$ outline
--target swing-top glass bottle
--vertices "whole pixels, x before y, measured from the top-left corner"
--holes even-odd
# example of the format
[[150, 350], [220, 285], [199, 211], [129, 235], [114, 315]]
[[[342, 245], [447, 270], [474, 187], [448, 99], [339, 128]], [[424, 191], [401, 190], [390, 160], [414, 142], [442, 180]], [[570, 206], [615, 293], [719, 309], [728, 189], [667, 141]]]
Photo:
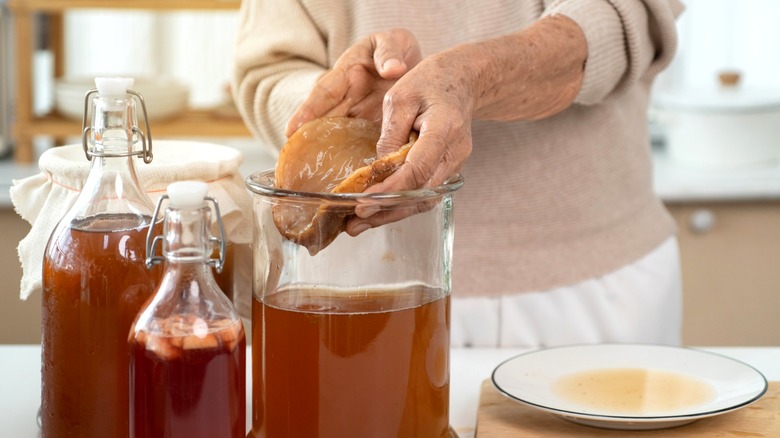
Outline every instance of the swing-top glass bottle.
[[148, 123], [145, 134], [137, 126], [136, 101], [140, 102], [145, 117], [146, 110], [143, 98], [132, 90], [133, 80], [128, 78], [96, 78], [96, 89], [86, 93], [82, 138], [85, 155], [92, 163], [88, 176], [74, 204], [56, 226], [45, 249], [43, 268], [42, 351], [42, 389], [41, 422], [43, 438], [77, 437], [82, 438], [126, 437], [128, 433], [128, 356], [127, 333], [138, 311], [155, 289], [161, 270], [147, 270], [145, 264], [145, 238], [152, 223], [154, 205], [142, 188], [134, 165], [138, 156], [147, 164], [152, 161], [152, 143]]
[[[156, 218], [164, 200], [170, 200], [164, 215], [162, 236], [150, 231], [146, 245], [147, 265], [164, 262], [163, 277], [154, 296], [139, 314], [130, 332], [130, 378], [131, 438], [213, 438], [245, 438], [246, 375], [246, 340], [241, 319], [230, 301], [219, 288], [212, 273], [212, 265], [219, 271], [225, 262], [225, 236], [216, 200], [206, 196], [208, 184], [195, 181], [180, 181], [168, 186], [167, 194], [162, 196], [152, 217]], [[221, 237], [211, 237], [211, 209], [209, 203], [213, 206]], [[215, 242], [219, 245], [219, 259], [211, 259]], [[156, 255], [161, 242], [162, 256]]]

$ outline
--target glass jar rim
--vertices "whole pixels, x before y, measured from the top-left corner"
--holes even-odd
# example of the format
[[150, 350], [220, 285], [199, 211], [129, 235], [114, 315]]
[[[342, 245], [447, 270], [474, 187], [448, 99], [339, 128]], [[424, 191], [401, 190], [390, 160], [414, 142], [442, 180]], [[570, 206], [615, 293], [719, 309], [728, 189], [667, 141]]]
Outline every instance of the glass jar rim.
[[394, 192], [368, 193], [331, 193], [305, 192], [278, 188], [274, 187], [275, 169], [270, 169], [262, 171], [254, 172], [246, 178], [245, 183], [248, 189], [255, 194], [279, 198], [291, 198], [338, 202], [345, 202], [363, 200], [388, 201], [417, 201], [442, 196], [454, 192], [462, 187], [464, 183], [462, 175], [456, 174], [448, 179], [442, 184], [438, 186], [413, 190]]

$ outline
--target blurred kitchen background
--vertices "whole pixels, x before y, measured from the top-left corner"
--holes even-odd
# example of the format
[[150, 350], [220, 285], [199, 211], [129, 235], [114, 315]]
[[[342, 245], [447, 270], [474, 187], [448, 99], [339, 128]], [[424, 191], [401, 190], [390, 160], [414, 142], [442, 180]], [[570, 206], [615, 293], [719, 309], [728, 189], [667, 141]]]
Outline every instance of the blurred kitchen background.
[[[658, 79], [649, 118], [656, 189], [679, 223], [685, 298], [684, 342], [689, 345], [780, 345], [780, 49], [780, 2], [773, 0], [683, 0], [687, 9], [678, 22], [680, 43], [676, 60]], [[246, 160], [241, 172], [246, 174], [274, 165], [269, 149], [252, 139], [237, 114], [228, 90], [239, 0], [114, 0], [108, 10], [104, 0], [0, 0], [0, 231], [0, 279], [0, 343], [35, 343], [40, 341], [40, 295], [20, 302], [17, 291], [21, 273], [15, 247], [30, 228], [14, 211], [7, 191], [13, 180], [37, 173], [37, 157], [49, 147], [80, 142], [80, 115], [83, 110], [83, 92], [90, 87], [89, 79], [97, 75], [120, 75], [137, 77], [137, 89], [146, 97], [154, 138], [188, 138], [230, 145], [243, 150]], [[737, 82], [730, 86], [719, 81], [720, 72], [726, 82]]]

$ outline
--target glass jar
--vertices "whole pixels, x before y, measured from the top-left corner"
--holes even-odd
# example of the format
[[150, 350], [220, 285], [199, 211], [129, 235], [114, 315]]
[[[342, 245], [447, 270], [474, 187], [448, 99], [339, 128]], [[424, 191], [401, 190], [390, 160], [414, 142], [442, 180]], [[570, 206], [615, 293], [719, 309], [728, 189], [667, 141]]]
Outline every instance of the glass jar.
[[[252, 438], [274, 438], [295, 437], [323, 438], [349, 437], [449, 437], [449, 361], [452, 230], [452, 196], [463, 183], [459, 176], [439, 187], [400, 193], [376, 194], [317, 194], [296, 192], [274, 188], [274, 171], [251, 174], [246, 183], [253, 194], [254, 280], [252, 311]], [[282, 236], [274, 219], [295, 211], [316, 210], [324, 214], [318, 224], [328, 224], [352, 213], [357, 205], [370, 204], [406, 218], [368, 230], [354, 238], [342, 232], [330, 243], [313, 243], [314, 252]]]
[[[164, 261], [163, 277], [153, 297], [139, 314], [130, 331], [130, 437], [135, 438], [179, 437], [194, 438], [244, 438], [246, 426], [246, 341], [241, 319], [230, 301], [219, 288], [212, 273], [212, 265], [219, 271], [225, 262], [225, 237], [216, 200], [205, 197], [209, 186], [204, 182], [184, 181], [170, 184], [166, 193], [158, 203], [158, 211], [164, 199], [171, 201], [164, 214], [163, 235], [155, 237], [152, 231], [147, 238], [146, 253], [148, 266]], [[213, 202], [221, 237], [211, 237], [211, 210], [206, 200]], [[158, 242], [162, 242], [162, 256], [153, 256]], [[218, 247], [218, 259], [211, 259], [213, 246]]]
[[141, 96], [130, 90], [133, 80], [125, 78], [96, 78], [97, 89], [89, 91], [85, 98], [83, 145], [87, 158], [92, 162], [87, 179], [75, 203], [55, 228], [44, 251], [42, 313], [42, 399], [41, 410], [42, 438], [76, 437], [83, 438], [128, 437], [128, 330], [138, 311], [151, 295], [159, 279], [160, 269], [148, 270], [145, 264], [145, 239], [152, 222], [153, 204], [140, 184], [135, 165], [136, 156], [148, 163], [152, 160], [152, 147], [148, 127], [145, 134], [137, 127], [136, 98], [143, 104]]

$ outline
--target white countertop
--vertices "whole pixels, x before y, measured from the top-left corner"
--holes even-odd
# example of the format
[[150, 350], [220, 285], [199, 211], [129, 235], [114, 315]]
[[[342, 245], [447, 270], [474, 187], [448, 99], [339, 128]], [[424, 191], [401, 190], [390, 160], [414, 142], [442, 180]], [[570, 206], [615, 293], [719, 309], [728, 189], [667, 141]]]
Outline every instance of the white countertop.
[[673, 161], [664, 152], [654, 151], [654, 189], [663, 201], [668, 202], [729, 201], [756, 200], [780, 200], [780, 163], [753, 166], [742, 168], [723, 168], [705, 167], [683, 164]]
[[[40, 345], [0, 345], [0, 424], [2, 424], [2, 437], [32, 438], [40, 436], [36, 420], [36, 416], [40, 401]], [[450, 422], [462, 438], [473, 437], [481, 383], [490, 377], [494, 368], [503, 361], [528, 350], [514, 349], [452, 349], [450, 383], [451, 381]], [[756, 347], [721, 347], [701, 349], [735, 358], [751, 365], [763, 373], [768, 380], [774, 381], [780, 380], [780, 348]], [[247, 399], [251, 401], [251, 367], [248, 363]], [[252, 415], [247, 414], [248, 427]], [[250, 412], [251, 403], [247, 403], [247, 411]], [[247, 360], [251, 360], [250, 353]]]

